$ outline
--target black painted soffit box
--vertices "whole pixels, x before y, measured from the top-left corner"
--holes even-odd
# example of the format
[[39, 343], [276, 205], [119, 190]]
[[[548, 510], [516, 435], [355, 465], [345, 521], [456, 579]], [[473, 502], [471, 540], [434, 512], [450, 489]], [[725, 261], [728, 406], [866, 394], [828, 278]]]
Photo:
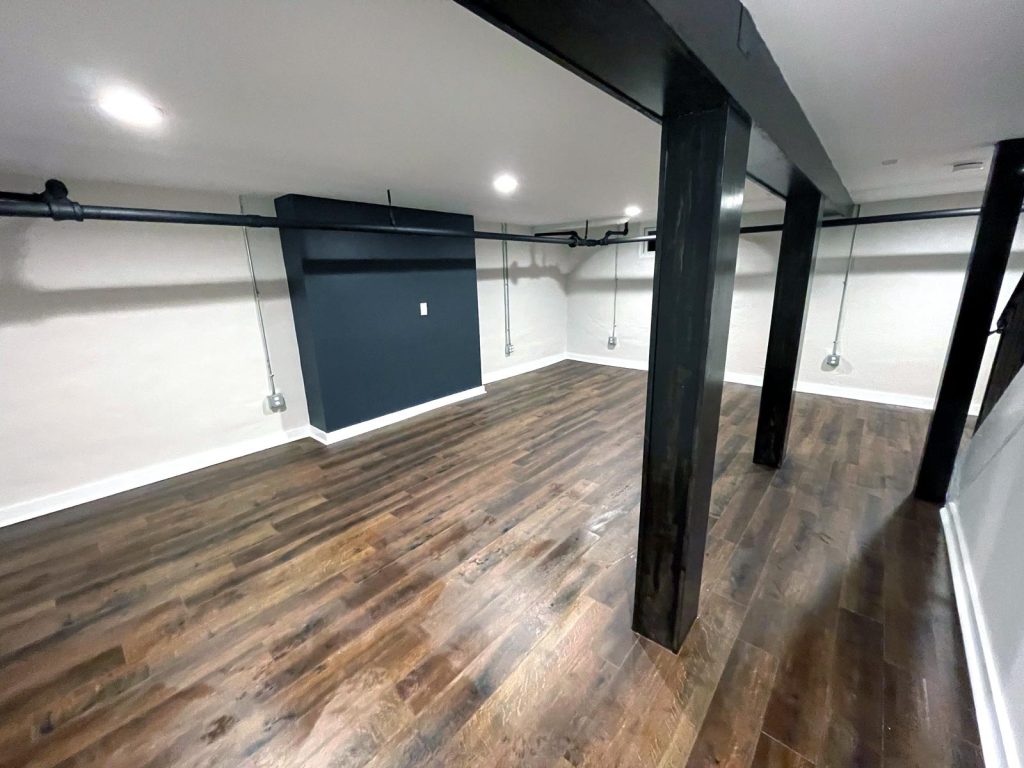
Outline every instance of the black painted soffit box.
[[759, 183], [786, 198], [801, 173], [824, 194], [829, 212], [847, 216], [852, 210], [852, 199], [745, 8], [738, 0], [454, 0], [468, 9], [659, 123], [668, 97], [675, 104], [699, 107], [724, 91], [753, 121], [747, 173]]

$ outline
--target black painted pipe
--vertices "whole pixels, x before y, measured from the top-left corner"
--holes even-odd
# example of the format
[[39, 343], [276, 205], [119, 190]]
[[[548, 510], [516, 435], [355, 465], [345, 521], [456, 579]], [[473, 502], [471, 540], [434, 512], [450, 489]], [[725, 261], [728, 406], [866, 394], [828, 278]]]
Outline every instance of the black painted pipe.
[[[980, 208], [954, 208], [935, 210], [897, 213], [845, 218], [827, 219], [823, 220], [821, 226], [825, 228], [859, 225], [902, 222], [948, 218], [976, 216], [980, 215]], [[742, 227], [740, 233], [751, 234], [781, 231], [782, 223], [778, 224], [761, 225]]]
[[0, 216], [84, 221], [95, 220], [165, 223], [263, 228], [321, 230], [363, 233], [465, 238], [489, 240], [528, 242], [575, 246], [600, 246], [608, 244], [610, 232], [600, 239], [582, 238], [576, 232], [566, 231], [567, 237], [562, 237], [560, 233], [543, 233], [535, 235], [525, 235], [510, 233], [385, 225], [347, 224], [334, 221], [309, 219], [301, 220], [250, 214], [240, 214], [103, 206], [81, 205], [70, 200], [65, 186], [59, 181], [51, 180], [46, 183], [46, 192], [34, 194], [0, 192]]
[[[925, 211], [907, 212], [844, 218], [826, 219], [822, 221], [822, 228], [830, 228], [847, 226], [903, 222], [950, 218], [979, 216], [981, 208], [953, 208]], [[782, 231], [782, 223], [776, 224], [741, 226], [741, 234], [753, 234], [777, 232]], [[646, 242], [656, 240], [656, 235], [645, 235], [628, 238], [615, 238], [608, 240], [606, 244]]]
[[[450, 229], [383, 225], [347, 224], [329, 220], [304, 220], [258, 215], [101, 206], [79, 205], [74, 220], [96, 220], [165, 223], [265, 228], [319, 230], [406, 235], [534, 242], [570, 245], [572, 241], [563, 238], [481, 231], [470, 231]], [[0, 216], [34, 218], [54, 218], [49, 203], [39, 201], [7, 198], [5, 193], [0, 193]]]
[[623, 223], [621, 230], [607, 230], [601, 239], [604, 243], [608, 243], [613, 236], [620, 236], [624, 237], [628, 235], [629, 229], [629, 222], [628, 220]]
[[536, 233], [536, 236], [545, 237], [566, 237], [581, 242], [585, 239], [575, 230], [558, 230], [556, 231], [548, 231]]
[[[655, 234], [626, 237], [612, 237], [617, 232], [609, 231], [601, 238], [581, 237], [576, 231], [568, 230], [527, 235], [510, 233], [383, 225], [345, 224], [330, 220], [308, 219], [290, 219], [271, 216], [121, 207], [80, 205], [68, 199], [66, 187], [58, 181], [49, 180], [45, 192], [32, 194], [0, 192], [0, 217], [51, 218], [57, 220], [96, 220], [234, 226], [256, 228], [300, 229], [480, 239], [485, 240], [527, 242], [590, 247], [619, 244], [648, 242], [657, 239]], [[954, 208], [845, 218], [827, 219], [822, 222], [822, 228], [978, 216], [981, 208]], [[741, 227], [741, 234], [755, 234], [781, 231], [782, 223]]]

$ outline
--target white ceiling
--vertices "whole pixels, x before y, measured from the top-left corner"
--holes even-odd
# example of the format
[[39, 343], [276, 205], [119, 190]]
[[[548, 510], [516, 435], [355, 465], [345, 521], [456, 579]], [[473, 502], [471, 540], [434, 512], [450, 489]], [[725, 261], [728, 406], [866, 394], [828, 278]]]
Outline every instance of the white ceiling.
[[[383, 202], [390, 186], [396, 204], [469, 212], [484, 220], [533, 224], [618, 216], [627, 204], [638, 204], [651, 216], [657, 204], [659, 126], [448, 0], [305, 0], [300, 4], [262, 0], [119, 1], [3, 0], [0, 13], [0, 170], [71, 178], [111, 180], [246, 193], [302, 193]], [[94, 104], [97, 91], [110, 84], [128, 84], [148, 94], [168, 115], [162, 130], [151, 133], [127, 130], [100, 115]], [[516, 196], [501, 199], [491, 188], [492, 177], [506, 170], [518, 176], [522, 185]], [[776, 198], [751, 185], [751, 208], [777, 205]]]
[[[993, 142], [1024, 136], [1024, 1], [1014, 0], [742, 0], [856, 202], [984, 189]], [[953, 161], [985, 160], [986, 170], [952, 174]], [[886, 159], [898, 159], [896, 165], [882, 166]]]
[[[617, 216], [626, 204], [638, 204], [651, 214], [656, 209], [659, 133], [657, 125], [448, 0], [305, 0], [300, 4], [271, 0], [89, 0], [3, 0], [0, 14], [0, 170], [34, 175], [120, 181], [241, 193], [276, 194], [292, 192], [383, 202], [389, 186], [397, 204], [469, 212], [484, 220], [534, 224]], [[920, 0], [843, 2], [747, 0], [759, 27], [855, 198], [863, 200], [982, 188], [985, 173], [951, 176], [949, 161], [987, 158], [991, 141], [1024, 132], [1024, 78], [1019, 78], [1021, 0], [973, 0], [969, 4]], [[168, 117], [158, 132], [139, 132], [114, 124], [95, 109], [99, 89], [118, 84], [133, 86], [155, 99]], [[503, 170], [517, 174], [522, 186], [513, 198], [500, 198], [490, 187], [492, 177]], [[777, 207], [779, 202], [755, 185], [747, 185], [748, 211]], [[896, 167], [880, 166], [889, 157], [900, 158]]]

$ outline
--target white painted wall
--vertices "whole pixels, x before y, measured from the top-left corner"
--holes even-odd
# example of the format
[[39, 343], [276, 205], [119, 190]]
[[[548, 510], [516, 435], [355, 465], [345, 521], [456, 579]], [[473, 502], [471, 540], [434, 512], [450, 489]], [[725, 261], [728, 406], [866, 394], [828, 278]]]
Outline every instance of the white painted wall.
[[[803, 390], [931, 408], [941, 374], [977, 219], [968, 218], [865, 226], [858, 228], [840, 351], [844, 359], [838, 371], [823, 371], [820, 363], [831, 348], [851, 233], [850, 228], [823, 229], [813, 281], [798, 386]], [[568, 354], [613, 360], [626, 365], [645, 366], [648, 358], [651, 290], [654, 263], [639, 246], [619, 246], [618, 347], [607, 349], [612, 317], [612, 276], [614, 248], [593, 249], [568, 276]], [[732, 380], [758, 384], [763, 374], [780, 237], [779, 233], [742, 236], [739, 249], [726, 370]], [[979, 205], [980, 197], [958, 195], [864, 205], [863, 214]], [[1024, 261], [1024, 237], [1019, 230], [1009, 272], [1003, 286], [1000, 308], [1019, 278]], [[759, 214], [745, 217], [744, 224], [778, 221], [781, 215]], [[982, 368], [987, 373], [996, 342], [993, 337]], [[983, 394], [984, 376], [975, 397], [978, 405]]]
[[[43, 220], [1, 219], [0, 224], [0, 389], [4, 394], [0, 417], [0, 525], [283, 442], [291, 428], [308, 423], [280, 254], [271, 247], [275, 232], [254, 233], [255, 254], [267, 303], [267, 325], [280, 357], [278, 383], [291, 405], [283, 415], [262, 412], [267, 385], [241, 230], [211, 227], [107, 222], [60, 223]], [[69, 182], [73, 197], [90, 203], [237, 212], [237, 197], [121, 185]], [[0, 177], [3, 189], [35, 191], [39, 179]]]
[[[508, 242], [510, 297], [511, 335], [514, 351], [510, 357], [505, 357], [504, 315], [501, 242], [478, 239], [476, 243], [477, 278], [483, 379], [487, 382], [525, 371], [565, 354], [567, 318], [565, 281], [569, 266], [563, 247], [546, 248], [530, 243]], [[477, 230], [500, 231], [500, 223], [476, 222]], [[531, 230], [512, 226], [508, 231], [526, 234]]]
[[[647, 252], [645, 244], [625, 244], [595, 249], [576, 249], [574, 254], [576, 262], [567, 280], [568, 306], [568, 327], [567, 340], [569, 353], [586, 357], [609, 358], [626, 365], [646, 367], [648, 360], [654, 254]], [[652, 221], [631, 226], [631, 234], [642, 234], [645, 228], [653, 226]], [[608, 337], [612, 335], [614, 313], [617, 343], [614, 349], [607, 348]], [[616, 253], [618, 257], [618, 287], [617, 298], [613, 303]]]
[[[275, 229], [248, 229], [253, 266], [259, 290], [265, 329], [277, 390], [285, 394], [289, 408], [279, 416], [283, 427], [289, 432], [309, 426], [309, 421], [294, 321], [279, 231]], [[245, 214], [277, 216], [272, 196], [243, 196], [241, 207]]]
[[[307, 433], [308, 417], [280, 242], [277, 230], [250, 230], [250, 244], [261, 291], [266, 331], [277, 384], [290, 406], [282, 415], [263, 412], [268, 388], [241, 229], [109, 222], [59, 223], [43, 220], [1, 219], [0, 228], [0, 388], [5, 394], [0, 416], [0, 525], [43, 514], [259, 450]], [[500, 243], [483, 241], [476, 243], [484, 380], [493, 380], [560, 359], [566, 353], [566, 260], [526, 244], [510, 243], [510, 291], [514, 355], [505, 358]], [[239, 203], [235, 196], [114, 184], [70, 181], [73, 198], [95, 204], [237, 212]], [[274, 215], [273, 198], [247, 195], [245, 212]], [[0, 176], [3, 189], [35, 191], [37, 178]], [[479, 227], [498, 230], [499, 224], [483, 223]]]
[[947, 507], [943, 516], [981, 734], [987, 765], [1020, 768], [1024, 747], [1024, 612], [1020, 607], [1021, 553], [1024, 549], [1024, 434], [1024, 372], [1019, 373], [958, 458]]
[[[278, 387], [288, 397], [289, 409], [281, 415], [262, 412], [267, 385], [240, 229], [106, 222], [69, 223], [0, 219], [0, 385], [5, 405], [0, 411], [0, 524], [62, 508], [279, 443], [304, 432], [308, 420], [279, 238], [274, 229], [249, 232]], [[849, 230], [825, 230], [820, 248], [800, 376], [801, 388], [927, 406], [937, 385], [973, 233], [973, 219], [860, 228], [850, 286], [841, 371], [825, 372], [818, 367], [831, 342]], [[612, 328], [613, 248], [579, 249], [509, 243], [513, 356], [505, 357], [500, 242], [476, 242], [483, 379], [488, 382], [570, 356], [641, 367], [647, 364], [653, 260], [640, 246], [619, 246], [616, 350], [606, 347]], [[733, 380], [756, 381], [761, 375], [772, 301], [778, 234], [742, 238], [726, 369]], [[71, 183], [75, 198], [95, 203], [224, 211], [238, 210], [235, 196], [107, 184]], [[864, 213], [975, 204], [977, 199], [941, 198], [865, 207]], [[245, 198], [246, 212], [273, 214], [270, 197]], [[37, 179], [0, 177], [4, 189], [35, 190]], [[1020, 275], [1022, 242], [1019, 237], [1004, 297]], [[479, 221], [478, 228], [498, 230], [499, 224]]]

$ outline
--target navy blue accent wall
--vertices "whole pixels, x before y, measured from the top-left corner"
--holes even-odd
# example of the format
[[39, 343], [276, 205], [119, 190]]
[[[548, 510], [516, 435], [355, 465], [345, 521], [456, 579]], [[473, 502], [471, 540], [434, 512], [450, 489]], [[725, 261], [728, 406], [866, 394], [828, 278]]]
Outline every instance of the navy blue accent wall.
[[[280, 230], [311, 423], [324, 431], [331, 431], [481, 385], [480, 349], [474, 240], [469, 239], [319, 231]], [[388, 206], [288, 195], [275, 200], [279, 217], [329, 217], [343, 223], [390, 224]], [[398, 225], [473, 230], [472, 216], [397, 207], [392, 210]], [[420, 302], [428, 303], [428, 316], [420, 316]]]

